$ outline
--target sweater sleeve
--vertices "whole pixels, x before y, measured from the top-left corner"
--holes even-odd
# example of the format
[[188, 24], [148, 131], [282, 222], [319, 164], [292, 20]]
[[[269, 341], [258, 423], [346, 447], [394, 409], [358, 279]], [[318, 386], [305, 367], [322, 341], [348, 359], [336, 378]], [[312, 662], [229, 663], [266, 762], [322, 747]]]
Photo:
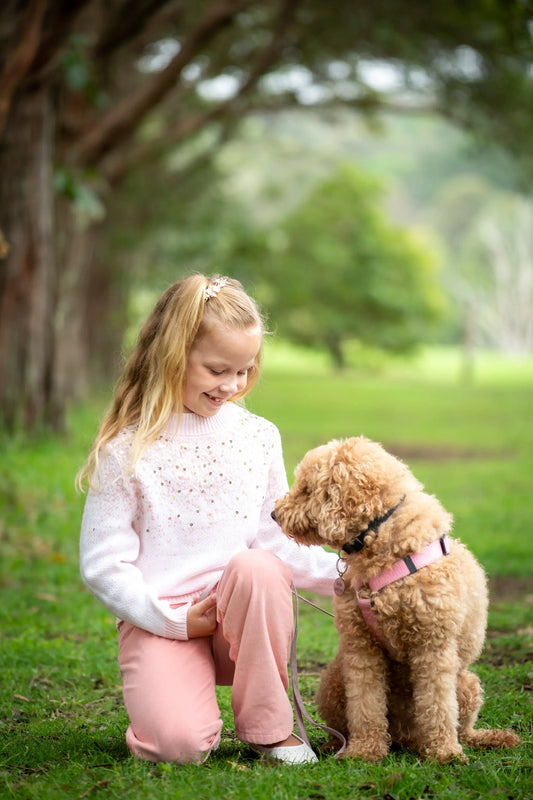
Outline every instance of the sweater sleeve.
[[159, 599], [155, 588], [144, 581], [143, 576], [135, 564], [141, 545], [140, 538], [132, 525], [138, 504], [133, 483], [123, 472], [120, 462], [113, 453], [109, 453], [100, 468], [99, 490], [89, 489], [82, 521], [80, 543], [80, 569], [83, 582], [104, 606], [120, 620], [126, 621], [157, 635], [172, 639], [187, 639], [187, 614], [190, 603], [175, 609], [170, 608], [169, 604]]
[[338, 556], [334, 553], [328, 552], [319, 545], [303, 546], [285, 536], [277, 523], [272, 519], [271, 514], [274, 509], [275, 501], [289, 490], [283, 458], [281, 440], [278, 430], [274, 428], [275, 432], [272, 459], [266, 496], [261, 511], [258, 533], [252, 546], [273, 551], [291, 568], [296, 589], [303, 589], [329, 596], [333, 595], [333, 584], [338, 575], [336, 567]]

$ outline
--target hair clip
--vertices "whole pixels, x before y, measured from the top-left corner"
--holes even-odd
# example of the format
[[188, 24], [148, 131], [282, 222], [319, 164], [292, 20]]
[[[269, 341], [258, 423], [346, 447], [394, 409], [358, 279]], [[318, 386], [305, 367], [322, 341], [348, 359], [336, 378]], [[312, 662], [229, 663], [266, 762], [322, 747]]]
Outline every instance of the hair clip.
[[228, 284], [228, 278], [222, 277], [209, 282], [209, 283], [204, 292], [204, 301], [208, 301], [211, 297], [216, 297], [221, 289]]

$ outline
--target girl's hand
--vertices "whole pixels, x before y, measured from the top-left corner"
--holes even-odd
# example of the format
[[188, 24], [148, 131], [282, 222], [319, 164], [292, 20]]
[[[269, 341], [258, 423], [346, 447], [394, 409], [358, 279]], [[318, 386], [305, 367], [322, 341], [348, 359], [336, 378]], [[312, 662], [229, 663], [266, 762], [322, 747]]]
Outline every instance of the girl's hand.
[[187, 616], [187, 634], [190, 639], [213, 635], [217, 627], [216, 608], [216, 596], [213, 594], [203, 600], [195, 601], [189, 609]]

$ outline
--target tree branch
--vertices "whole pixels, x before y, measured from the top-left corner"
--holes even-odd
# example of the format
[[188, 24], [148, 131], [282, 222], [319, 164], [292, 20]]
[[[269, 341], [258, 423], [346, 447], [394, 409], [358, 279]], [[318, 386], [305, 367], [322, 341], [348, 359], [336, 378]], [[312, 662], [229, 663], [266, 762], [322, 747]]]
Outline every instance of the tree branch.
[[11, 56], [7, 61], [3, 71], [0, 75], [0, 137], [1, 137], [9, 111], [13, 95], [17, 87], [27, 75], [33, 63], [39, 48], [41, 38], [43, 18], [46, 10], [47, 0], [31, 0], [26, 10], [22, 25], [18, 42]]
[[[245, 95], [255, 86], [260, 78], [266, 73], [268, 69], [279, 57], [285, 44], [284, 36], [292, 21], [297, 7], [302, 0], [282, 0], [277, 18], [269, 45], [264, 50], [258, 59], [255, 66], [250, 72], [247, 79], [243, 84], [239, 90], [238, 97]], [[234, 102], [231, 99], [228, 103]]]
[[118, 48], [142, 35], [143, 31], [164, 13], [164, 17], [167, 22], [183, 15], [184, 9], [181, 4], [179, 8], [165, 9], [170, 0], [137, 0], [133, 3], [129, 0], [125, 0], [122, 4], [111, 12], [109, 22], [106, 28], [102, 33], [94, 49], [93, 55], [96, 60], [105, 59], [114, 53]]
[[38, 53], [32, 70], [39, 80], [45, 79], [47, 71], [53, 68], [58, 51], [60, 50], [71, 31], [76, 19], [85, 6], [89, 4], [92, 0], [55, 0], [51, 0], [47, 13], [46, 24], [44, 28]]
[[138, 143], [126, 150], [118, 149], [101, 163], [101, 168], [110, 185], [119, 182], [133, 165], [149, 162], [161, 157], [167, 152], [208, 125], [222, 120], [233, 121], [239, 116], [256, 113], [275, 114], [294, 109], [331, 110], [346, 108], [368, 114], [372, 112], [384, 114], [427, 114], [444, 113], [435, 104], [429, 103], [425, 105], [404, 103], [394, 100], [373, 101], [371, 106], [367, 98], [357, 101], [349, 101], [334, 99], [317, 103], [312, 106], [302, 106], [293, 95], [283, 95], [268, 101], [250, 101], [242, 104], [243, 97], [240, 93], [230, 100], [221, 103], [205, 112], [191, 115], [172, 127], [166, 129], [162, 136], [147, 142]]
[[102, 166], [108, 180], [113, 183], [121, 179], [133, 164], [156, 158], [172, 146], [197, 132], [207, 125], [224, 117], [234, 116], [244, 97], [250, 93], [258, 81], [277, 60], [285, 44], [284, 36], [294, 16], [295, 9], [301, 0], [282, 0], [269, 44], [263, 50], [235, 96], [203, 112], [188, 117], [164, 132], [163, 136], [155, 140], [132, 146], [126, 155], [122, 152], [108, 158]]
[[107, 153], [127, 139], [149, 111], [159, 103], [167, 93], [173, 89], [182, 70], [191, 60], [203, 45], [216, 35], [221, 28], [228, 24], [235, 15], [245, 7], [250, 0], [220, 0], [210, 6], [203, 18], [184, 41], [180, 50], [166, 68], [149, 79], [134, 92], [120, 102], [83, 137], [74, 148], [72, 161], [77, 166], [95, 164]]

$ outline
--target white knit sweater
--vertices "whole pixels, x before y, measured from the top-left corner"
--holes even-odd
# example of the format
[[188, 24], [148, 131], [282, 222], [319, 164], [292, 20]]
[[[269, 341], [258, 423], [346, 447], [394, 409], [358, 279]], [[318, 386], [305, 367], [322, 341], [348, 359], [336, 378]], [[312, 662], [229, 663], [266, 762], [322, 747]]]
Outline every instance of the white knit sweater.
[[127, 474], [131, 436], [126, 429], [110, 442], [100, 472], [100, 489], [89, 491], [83, 516], [80, 546], [81, 575], [85, 584], [114, 616], [163, 637], [187, 639], [186, 617], [191, 600], [201, 590], [220, 577], [231, 556], [249, 547], [274, 551], [291, 567], [295, 586], [331, 596], [336, 572], [336, 556], [316, 546], [303, 548], [285, 537], [270, 517], [275, 500], [288, 490], [279, 434], [275, 425], [229, 402], [213, 418], [187, 413], [172, 419], [166, 429], [145, 452], [134, 474]]

